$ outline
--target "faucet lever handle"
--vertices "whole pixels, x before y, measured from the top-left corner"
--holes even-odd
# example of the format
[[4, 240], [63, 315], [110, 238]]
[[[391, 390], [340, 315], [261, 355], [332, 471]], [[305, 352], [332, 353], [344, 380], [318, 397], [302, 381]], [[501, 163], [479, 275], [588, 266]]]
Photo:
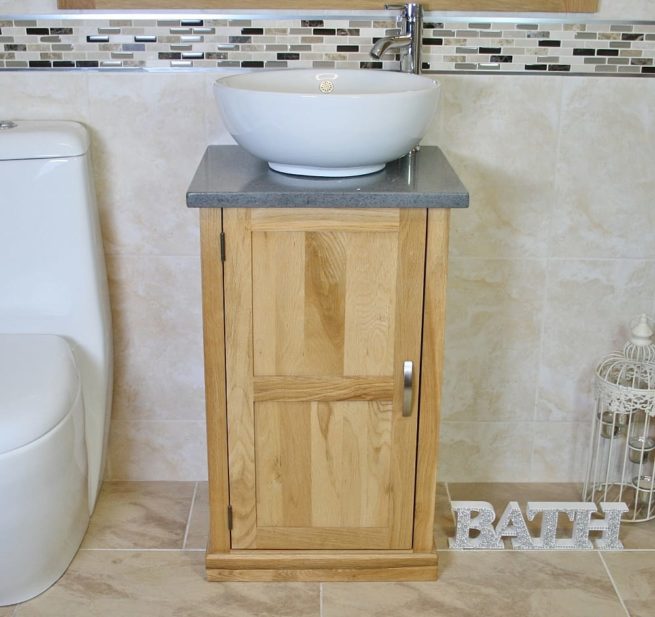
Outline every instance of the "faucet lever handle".
[[402, 18], [407, 20], [414, 21], [418, 15], [422, 15], [422, 8], [420, 4], [416, 3], [409, 2], [404, 4], [385, 4], [385, 10], [397, 10], [402, 11]]

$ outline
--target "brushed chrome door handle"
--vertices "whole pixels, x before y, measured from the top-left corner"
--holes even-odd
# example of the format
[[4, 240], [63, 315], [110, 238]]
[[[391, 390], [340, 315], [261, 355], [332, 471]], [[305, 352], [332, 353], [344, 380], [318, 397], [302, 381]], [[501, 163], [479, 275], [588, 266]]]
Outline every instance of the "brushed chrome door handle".
[[403, 399], [402, 414], [405, 418], [411, 416], [413, 407], [413, 374], [414, 370], [412, 361], [406, 360], [403, 367]]

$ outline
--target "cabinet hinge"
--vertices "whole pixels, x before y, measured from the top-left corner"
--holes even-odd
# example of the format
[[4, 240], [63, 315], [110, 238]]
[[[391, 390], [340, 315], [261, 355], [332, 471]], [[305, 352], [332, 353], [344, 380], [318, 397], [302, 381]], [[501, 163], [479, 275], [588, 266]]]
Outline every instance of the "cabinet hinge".
[[220, 245], [221, 261], [224, 262], [225, 260], [225, 236], [224, 232], [220, 232]]
[[233, 510], [231, 505], [228, 505], [227, 510], [227, 517], [228, 529], [232, 531], [233, 525]]

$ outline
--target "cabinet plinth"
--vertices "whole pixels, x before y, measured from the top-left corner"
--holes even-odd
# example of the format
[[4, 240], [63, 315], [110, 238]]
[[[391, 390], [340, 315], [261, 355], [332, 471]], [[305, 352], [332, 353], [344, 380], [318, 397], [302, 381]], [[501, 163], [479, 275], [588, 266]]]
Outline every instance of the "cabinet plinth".
[[206, 564], [209, 581], [319, 581], [432, 580], [437, 574], [433, 533], [449, 209], [257, 208], [201, 209], [204, 336], [209, 468], [210, 530]]

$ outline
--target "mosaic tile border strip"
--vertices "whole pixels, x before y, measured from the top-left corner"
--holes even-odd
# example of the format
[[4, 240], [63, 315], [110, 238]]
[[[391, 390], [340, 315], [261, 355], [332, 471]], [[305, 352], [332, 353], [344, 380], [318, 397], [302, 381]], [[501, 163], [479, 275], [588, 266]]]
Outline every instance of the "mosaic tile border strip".
[[[67, 19], [56, 16], [28, 18], [0, 18], [0, 70], [139, 70], [246, 68], [369, 68], [394, 70], [398, 68], [397, 57], [375, 62], [368, 53], [377, 38], [400, 33], [395, 19], [359, 16], [348, 18], [229, 19], [210, 16], [154, 16], [142, 14], [92, 19]], [[525, 74], [553, 73], [655, 76], [655, 22], [565, 22], [546, 19], [533, 21], [458, 17], [440, 21], [425, 19], [423, 42], [423, 71], [435, 72], [518, 73]]]

